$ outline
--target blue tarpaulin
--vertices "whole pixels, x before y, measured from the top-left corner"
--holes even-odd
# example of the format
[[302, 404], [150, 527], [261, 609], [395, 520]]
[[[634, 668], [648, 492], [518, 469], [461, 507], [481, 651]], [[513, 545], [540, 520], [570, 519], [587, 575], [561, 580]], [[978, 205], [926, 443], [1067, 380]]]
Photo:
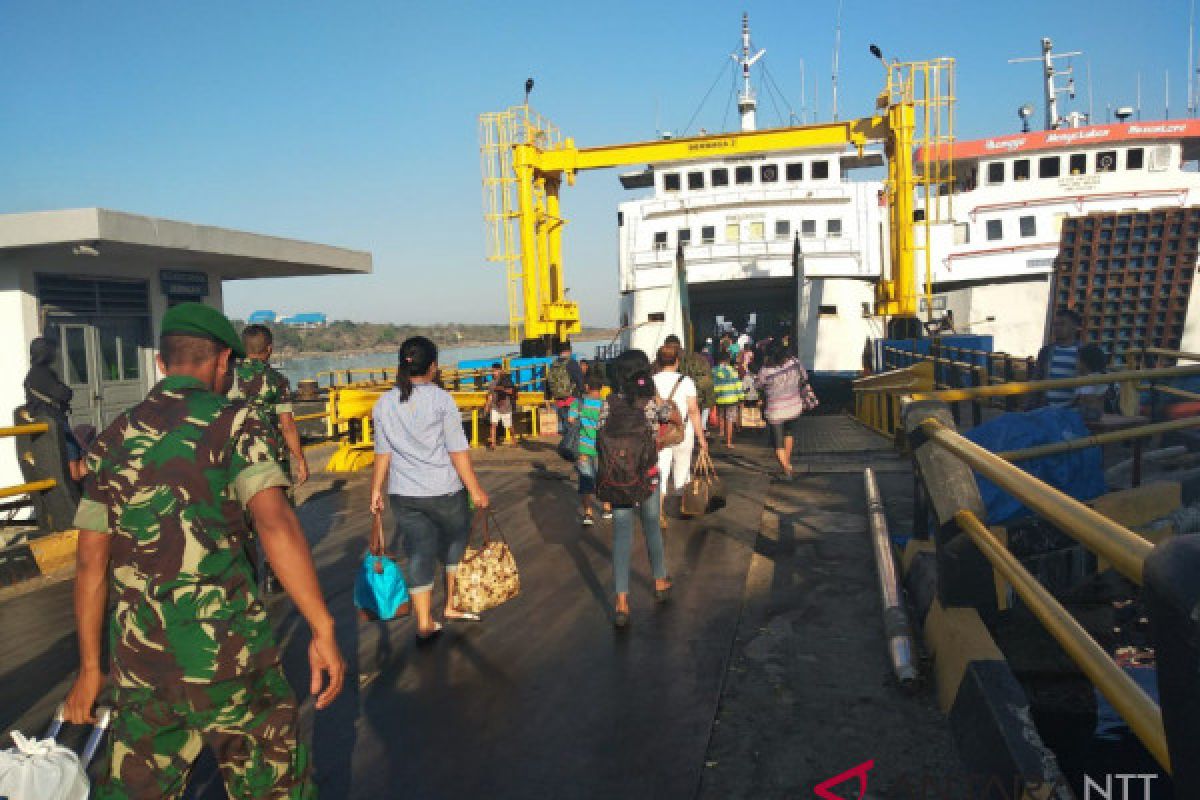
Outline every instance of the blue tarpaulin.
[[[1008, 413], [987, 422], [965, 433], [966, 438], [993, 452], [1017, 450], [1039, 445], [1072, 440], [1090, 435], [1078, 412], [1072, 409], [1047, 407], [1024, 413]], [[1075, 451], [1017, 462], [1017, 467], [1077, 500], [1088, 501], [1106, 492], [1101, 451], [1098, 446]], [[999, 524], [1030, 513], [1020, 502], [978, 473], [976, 477], [990, 524]]]

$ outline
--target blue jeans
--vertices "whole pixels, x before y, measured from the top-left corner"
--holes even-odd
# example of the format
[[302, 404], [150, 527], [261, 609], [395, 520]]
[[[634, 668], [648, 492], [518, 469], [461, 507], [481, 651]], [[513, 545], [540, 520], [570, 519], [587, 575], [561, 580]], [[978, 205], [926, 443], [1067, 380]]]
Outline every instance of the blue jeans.
[[578, 485], [578, 494], [583, 495], [594, 495], [596, 492], [596, 468], [595, 457], [583, 455], [581, 455], [576, 463], [576, 470], [579, 478]]
[[448, 495], [429, 497], [389, 496], [397, 538], [402, 541], [408, 561], [405, 575], [411, 592], [431, 591], [434, 581], [437, 561], [441, 560], [447, 573], [454, 573], [463, 555], [470, 531], [471, 522], [466, 490], [460, 490]]
[[661, 499], [661, 490], [657, 489], [652, 496], [635, 508], [613, 508], [613, 567], [615, 590], [617, 594], [628, 593], [629, 588], [634, 520], [635, 513], [640, 515], [649, 559], [654, 578], [664, 580], [667, 576], [663, 542], [659, 518]]

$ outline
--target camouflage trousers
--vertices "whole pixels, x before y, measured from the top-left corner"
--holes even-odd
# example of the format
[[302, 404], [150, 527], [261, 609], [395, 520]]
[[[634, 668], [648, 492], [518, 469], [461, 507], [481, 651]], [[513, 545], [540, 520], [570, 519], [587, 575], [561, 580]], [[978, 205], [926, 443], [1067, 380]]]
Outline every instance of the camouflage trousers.
[[214, 752], [230, 799], [271, 798], [309, 800], [317, 796], [312, 780], [308, 748], [297, 741], [295, 700], [280, 668], [275, 667], [265, 672], [217, 684], [115, 690], [115, 713], [109, 747], [109, 774], [92, 796], [99, 800], [180, 798], [186, 788], [197, 757], [206, 743]]

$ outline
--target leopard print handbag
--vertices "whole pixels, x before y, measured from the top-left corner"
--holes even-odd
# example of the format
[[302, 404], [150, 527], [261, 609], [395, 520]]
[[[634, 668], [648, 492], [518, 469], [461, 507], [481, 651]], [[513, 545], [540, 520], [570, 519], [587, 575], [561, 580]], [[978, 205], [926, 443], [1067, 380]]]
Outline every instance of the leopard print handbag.
[[478, 613], [498, 606], [517, 596], [520, 590], [520, 576], [515, 559], [496, 522], [494, 511], [479, 510], [472, 524], [472, 537], [476, 529], [482, 528], [482, 541], [478, 548], [472, 547], [470, 541], [459, 564], [455, 579], [455, 608], [460, 611]]

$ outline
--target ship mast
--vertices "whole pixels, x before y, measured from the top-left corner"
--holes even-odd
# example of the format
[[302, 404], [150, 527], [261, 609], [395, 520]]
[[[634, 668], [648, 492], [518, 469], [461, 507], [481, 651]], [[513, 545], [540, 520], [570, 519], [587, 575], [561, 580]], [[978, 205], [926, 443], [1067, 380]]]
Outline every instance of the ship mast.
[[[1075, 93], [1072, 66], [1058, 72], [1053, 64], [1054, 60], [1083, 54], [1079, 51], [1056, 54], [1052, 52], [1052, 40], [1046, 37], [1041, 40], [1042, 56], [1036, 57], [1009, 59], [1009, 63], [1040, 61], [1043, 65], [1045, 116], [1045, 130], [1051, 130], [1061, 127], [1066, 121], [1058, 114], [1058, 96], [1066, 91], [1072, 99]], [[1068, 76], [1068, 83], [1064, 86], [1060, 86], [1055, 82], [1058, 75]], [[1072, 117], [1078, 116], [1072, 113]]]
[[742, 45], [740, 54], [736, 53], [731, 54], [731, 58], [741, 66], [743, 85], [738, 97], [738, 109], [740, 114], [742, 131], [753, 131], [757, 129], [756, 122], [756, 96], [751, 84], [750, 67], [758, 61], [765, 53], [764, 49], [751, 56], [751, 44], [748, 14], [744, 12], [742, 23]]

